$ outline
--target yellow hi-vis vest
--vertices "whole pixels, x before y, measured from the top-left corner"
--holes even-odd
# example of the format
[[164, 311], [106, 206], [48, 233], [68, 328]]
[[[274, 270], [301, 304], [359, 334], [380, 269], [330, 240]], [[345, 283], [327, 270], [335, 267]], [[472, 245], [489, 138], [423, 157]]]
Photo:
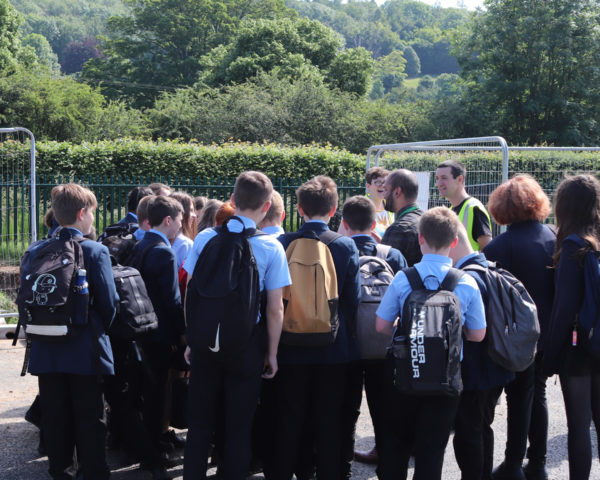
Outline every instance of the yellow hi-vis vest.
[[464, 203], [458, 215], [459, 219], [466, 229], [469, 240], [472, 247], [475, 251], [479, 251], [480, 247], [477, 241], [473, 236], [472, 229], [473, 231], [474, 208], [479, 208], [486, 216], [491, 228], [491, 222], [489, 214], [481, 202], [473, 197], [469, 197]]

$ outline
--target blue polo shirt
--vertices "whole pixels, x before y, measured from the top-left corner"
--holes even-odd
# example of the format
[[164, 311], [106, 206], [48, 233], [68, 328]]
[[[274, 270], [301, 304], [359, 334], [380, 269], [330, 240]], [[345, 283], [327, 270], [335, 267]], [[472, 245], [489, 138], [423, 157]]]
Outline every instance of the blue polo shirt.
[[[454, 291], [460, 302], [463, 325], [472, 330], [478, 330], [486, 327], [485, 316], [485, 311], [480, 292], [474, 279], [468, 275], [463, 275]], [[412, 290], [406, 276], [403, 272], [399, 272], [394, 278], [384, 296], [376, 313], [380, 318], [391, 323], [400, 315], [405, 301]], [[448, 271], [452, 266], [452, 260], [447, 257], [435, 254], [425, 254], [420, 262], [414, 265], [422, 279], [426, 288], [433, 290], [439, 288]]]
[[[267, 291], [287, 286], [291, 284], [291, 278], [289, 272], [286, 255], [282, 245], [276, 238], [270, 235], [261, 235], [249, 238], [250, 244], [257, 263], [261, 291], [266, 289]], [[207, 228], [197, 235], [192, 248], [187, 257], [183, 267], [189, 275], [192, 275], [198, 258], [204, 247], [217, 233], [214, 228]], [[223, 228], [227, 228], [233, 232], [241, 232], [243, 228], [241, 223], [234, 218]], [[251, 219], [246, 217], [240, 216], [243, 222], [243, 226], [247, 228], [256, 228], [255, 222]]]
[[284, 234], [285, 232], [283, 228], [279, 226], [267, 226], [261, 229], [264, 233], [277, 237], [280, 235]]

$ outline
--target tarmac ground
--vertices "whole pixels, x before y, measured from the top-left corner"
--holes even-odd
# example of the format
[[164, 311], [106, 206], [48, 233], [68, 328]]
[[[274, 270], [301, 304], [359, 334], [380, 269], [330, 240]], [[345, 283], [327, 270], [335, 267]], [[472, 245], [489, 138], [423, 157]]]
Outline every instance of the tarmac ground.
[[[14, 348], [9, 340], [0, 340], [0, 382], [3, 386], [0, 393], [0, 480], [38, 480], [51, 478], [47, 472], [47, 458], [39, 455], [37, 450], [39, 434], [36, 428], [24, 420], [24, 414], [37, 394], [37, 382], [35, 377], [28, 375], [24, 377], [20, 376], [24, 352], [24, 344], [21, 340]], [[568, 476], [567, 443], [567, 431], [564, 407], [559, 382], [555, 376], [547, 381], [547, 391], [550, 422], [548, 441], [548, 471], [550, 480], [566, 480]], [[111, 478], [118, 480], [134, 480], [151, 479], [150, 473], [139, 470], [139, 464], [129, 464], [124, 456], [119, 452], [108, 450], [108, 460], [112, 473]], [[495, 465], [499, 464], [502, 460], [506, 435], [506, 415], [505, 400], [503, 396], [497, 408], [493, 426], [495, 434]], [[368, 450], [374, 443], [373, 432], [366, 402], [363, 401], [356, 434], [356, 449]], [[443, 480], [460, 480], [460, 472], [455, 462], [451, 437], [446, 451], [443, 475]], [[363, 480], [377, 479], [374, 467], [354, 462], [352, 479]], [[598, 460], [596, 436], [592, 425], [593, 461], [590, 479], [600, 480], [600, 464]], [[183, 474], [182, 457], [177, 465], [168, 471], [174, 479], [181, 479]], [[215, 478], [215, 468], [209, 470], [209, 478]], [[254, 475], [253, 479], [262, 479], [263, 475]], [[409, 478], [413, 475], [410, 469]]]

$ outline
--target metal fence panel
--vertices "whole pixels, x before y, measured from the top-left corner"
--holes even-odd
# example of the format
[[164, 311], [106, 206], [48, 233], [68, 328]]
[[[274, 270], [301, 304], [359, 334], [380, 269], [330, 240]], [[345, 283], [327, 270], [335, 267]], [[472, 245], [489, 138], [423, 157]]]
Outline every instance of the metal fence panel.
[[13, 302], [18, 286], [18, 272], [19, 258], [30, 242], [36, 239], [37, 234], [36, 227], [35, 174], [35, 140], [31, 132], [23, 128], [0, 128], [0, 318], [14, 314], [15, 310]]

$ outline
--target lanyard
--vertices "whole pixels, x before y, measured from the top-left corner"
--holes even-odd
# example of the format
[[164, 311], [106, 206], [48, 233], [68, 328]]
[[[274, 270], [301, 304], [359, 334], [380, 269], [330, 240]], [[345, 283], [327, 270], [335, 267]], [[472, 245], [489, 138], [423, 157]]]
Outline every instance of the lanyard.
[[397, 216], [397, 220], [398, 219], [405, 215], [418, 209], [419, 207], [415, 205], [406, 210]]

